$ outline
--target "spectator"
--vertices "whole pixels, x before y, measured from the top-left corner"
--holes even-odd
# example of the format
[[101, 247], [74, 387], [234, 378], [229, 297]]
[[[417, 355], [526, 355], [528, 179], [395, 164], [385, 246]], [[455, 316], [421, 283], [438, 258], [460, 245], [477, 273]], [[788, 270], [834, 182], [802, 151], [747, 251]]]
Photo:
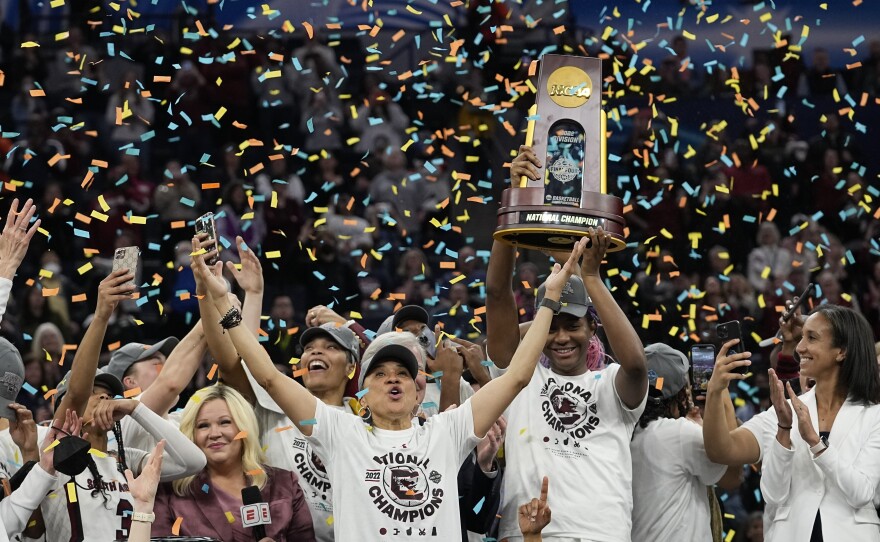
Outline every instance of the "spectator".
[[759, 292], [765, 292], [770, 287], [776, 286], [777, 282], [776, 277], [787, 277], [791, 270], [792, 254], [785, 248], [781, 246], [781, 236], [778, 228], [774, 222], [763, 222], [759, 228], [757, 239], [758, 246], [749, 253], [748, 260], [748, 282]]
[[[233, 389], [221, 384], [198, 390], [187, 404], [180, 421], [180, 431], [201, 449], [207, 459], [207, 464], [201, 472], [162, 485], [157, 493], [155, 509], [156, 518], [152, 531], [153, 535], [169, 536], [178, 517], [186, 518], [179, 526], [179, 533], [184, 536], [209, 535], [222, 540], [240, 542], [253, 540], [251, 529], [242, 525], [242, 491], [249, 486], [257, 486], [269, 504], [272, 521], [267, 527], [267, 536], [272, 539], [314, 541], [314, 531], [302, 490], [296, 482], [297, 476], [292, 472], [267, 466], [258, 436], [257, 420], [246, 400]], [[229, 521], [226, 514], [231, 514], [233, 521]], [[209, 491], [202, 489], [207, 484]]]

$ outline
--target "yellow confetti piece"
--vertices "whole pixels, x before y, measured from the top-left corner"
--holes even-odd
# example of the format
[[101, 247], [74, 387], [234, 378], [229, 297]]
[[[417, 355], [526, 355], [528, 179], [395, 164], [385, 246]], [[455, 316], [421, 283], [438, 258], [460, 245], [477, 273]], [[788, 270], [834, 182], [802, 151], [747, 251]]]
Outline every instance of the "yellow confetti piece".
[[109, 204], [106, 201], [103, 194], [100, 194], [97, 199], [99, 204], [101, 208], [104, 213], [108, 212], [110, 208]]
[[94, 448], [92, 448], [87, 452], [90, 454], [96, 457], [101, 458], [106, 458], [107, 454], [106, 453], [101, 451]]
[[129, 219], [130, 223], [133, 224], [140, 224], [142, 225], [147, 223], [147, 217], [143, 216], [139, 216], [131, 215]]
[[266, 258], [269, 259], [273, 259], [280, 258], [282, 252], [278, 251], [269, 251], [265, 253]]
[[27, 48], [40, 47], [40, 45], [36, 42], [32, 41], [28, 41], [21, 44], [20, 48]]
[[44, 454], [60, 444], [60, 441], [56, 439], [55, 441], [51, 443], [48, 447], [43, 450]]
[[64, 0], [53, 0], [49, 3], [51, 8], [56, 8], [64, 5], [65, 4]]
[[224, 116], [227, 111], [226, 107], [221, 106], [218, 111], [214, 114], [214, 119], [219, 120]]
[[91, 270], [93, 267], [91, 262], [88, 262], [82, 266], [77, 270], [80, 275], [82, 275]]
[[327, 525], [333, 525], [334, 520], [332, 515], [328, 517], [326, 521]]
[[77, 496], [76, 487], [74, 483], [71, 482], [66, 484], [67, 498], [69, 503], [77, 503]]

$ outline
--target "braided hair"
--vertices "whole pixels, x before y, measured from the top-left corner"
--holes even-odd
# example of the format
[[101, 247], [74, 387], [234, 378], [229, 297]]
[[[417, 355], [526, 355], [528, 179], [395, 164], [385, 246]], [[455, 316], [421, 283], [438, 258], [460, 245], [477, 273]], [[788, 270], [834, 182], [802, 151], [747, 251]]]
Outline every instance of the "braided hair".
[[[647, 400], [645, 408], [638, 422], [639, 426], [643, 429], [647, 427], [650, 423], [660, 418], [669, 418], [674, 419], [686, 415], [690, 408], [687, 385], [674, 396], [664, 399], [651, 395], [652, 390], [649, 388], [649, 396]], [[677, 406], [678, 412], [678, 416], [674, 415], [673, 406]]]

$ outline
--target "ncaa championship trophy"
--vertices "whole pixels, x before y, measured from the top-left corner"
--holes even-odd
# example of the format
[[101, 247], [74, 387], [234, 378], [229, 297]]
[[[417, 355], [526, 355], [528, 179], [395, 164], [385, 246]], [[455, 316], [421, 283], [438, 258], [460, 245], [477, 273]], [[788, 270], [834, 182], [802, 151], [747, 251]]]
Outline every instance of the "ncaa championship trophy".
[[580, 237], [587, 235], [589, 228], [602, 228], [611, 235], [610, 252], [625, 248], [624, 233], [623, 203], [619, 198], [606, 194], [606, 148], [605, 119], [601, 106], [601, 59], [562, 55], [544, 55], [541, 60], [536, 105], [530, 111], [533, 117], [536, 106], [538, 118], [529, 122], [526, 144], [531, 146], [543, 167], [539, 169], [539, 181], [526, 178], [510, 180], [519, 184], [503, 191], [494, 238], [511, 245], [542, 250], [569, 250]]

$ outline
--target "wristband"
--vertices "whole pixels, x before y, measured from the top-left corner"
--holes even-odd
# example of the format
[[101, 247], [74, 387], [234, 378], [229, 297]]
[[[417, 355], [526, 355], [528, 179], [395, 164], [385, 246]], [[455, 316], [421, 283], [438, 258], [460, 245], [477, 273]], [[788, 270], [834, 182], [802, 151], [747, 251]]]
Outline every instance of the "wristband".
[[777, 424], [778, 428], [785, 430], [791, 430], [792, 428], [792, 426], [788, 426], [788, 427], [780, 425], [782, 424]]
[[153, 523], [155, 519], [155, 514], [153, 513], [133, 512], [131, 516], [131, 520], [134, 521], [148, 523]]
[[539, 307], [547, 307], [553, 311], [554, 315], [559, 314], [562, 308], [562, 303], [557, 300], [553, 300], [545, 297], [540, 301]]
[[241, 324], [242, 320], [242, 316], [240, 311], [234, 307], [231, 307], [225, 315], [220, 319], [219, 324], [224, 330], [232, 328], [237, 326]]
[[828, 439], [822, 435], [819, 442], [814, 446], [810, 447], [810, 452], [815, 456], [828, 448]]

